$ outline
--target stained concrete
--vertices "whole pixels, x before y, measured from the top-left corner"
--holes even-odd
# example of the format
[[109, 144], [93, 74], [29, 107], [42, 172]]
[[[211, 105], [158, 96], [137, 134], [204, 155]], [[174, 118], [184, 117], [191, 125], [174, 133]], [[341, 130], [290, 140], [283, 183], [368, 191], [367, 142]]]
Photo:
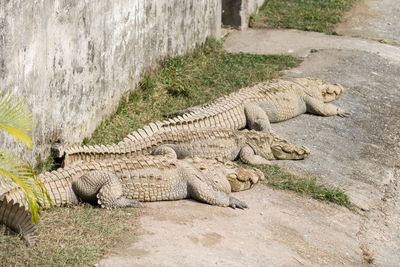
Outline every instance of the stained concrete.
[[311, 266], [323, 265], [328, 266], [336, 266], [340, 265], [353, 266], [362, 265], [362, 252], [358, 246], [356, 235], [359, 230], [358, 216], [344, 208], [326, 204], [291, 193], [271, 189], [262, 185], [251, 190], [235, 193], [236, 197], [246, 202], [250, 208], [246, 210], [235, 210], [228, 208], [216, 207], [192, 201], [183, 201], [148, 203], [144, 205], [145, 214], [140, 217], [140, 228], [135, 229], [137, 241], [124, 248], [116, 250], [99, 262], [98, 266], [298, 266], [302, 265]]
[[342, 35], [353, 36], [358, 36], [364, 38], [378, 40], [384, 42], [389, 42], [400, 46], [400, 6], [398, 0], [361, 0], [345, 17], [342, 23], [341, 23], [336, 27], [335, 31]]
[[9, 90], [17, 95], [26, 97], [34, 115], [35, 125], [34, 151], [26, 151], [20, 146], [15, 147], [12, 138], [0, 138], [0, 150], [6, 148], [23, 152], [24, 156], [33, 163], [37, 160], [43, 160], [48, 156], [51, 144], [57, 141], [61, 141], [67, 144], [79, 143], [93, 132], [100, 122], [115, 111], [121, 98], [134, 89], [143, 74], [148, 68], [156, 66], [158, 62], [168, 55], [172, 56], [186, 53], [198, 44], [203, 43], [208, 36], [220, 37], [221, 2], [212, 0], [193, 0], [183, 1], [152, 0], [148, 1], [134, 0], [122, 1], [116, 0], [90, 1], [70, 0], [40, 1], [20, 0], [18, 1], [0, 1], [0, 88]]

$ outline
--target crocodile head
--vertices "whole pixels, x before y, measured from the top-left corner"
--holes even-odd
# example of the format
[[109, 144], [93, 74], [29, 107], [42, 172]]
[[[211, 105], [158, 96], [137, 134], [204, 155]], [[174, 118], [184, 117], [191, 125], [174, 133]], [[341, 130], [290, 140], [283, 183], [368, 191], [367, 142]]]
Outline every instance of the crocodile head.
[[195, 158], [191, 159], [187, 158], [208, 180], [204, 182], [206, 182], [212, 186], [214, 190], [223, 192], [227, 193], [245, 190], [249, 189], [253, 186], [260, 180], [264, 178], [263, 174], [260, 170], [256, 169], [252, 169], [243, 167], [237, 164], [230, 161], [217, 160], [207, 159], [203, 159]]
[[271, 143], [273, 142], [273, 138], [271, 134], [267, 132], [258, 131], [252, 130], [243, 130], [239, 132], [238, 133], [238, 134], [242, 134], [243, 141], [242, 142], [248, 145], [254, 150], [255, 154], [260, 156], [266, 159], [271, 160], [275, 158], [271, 149]]
[[295, 145], [280, 137], [274, 134], [270, 134], [274, 137], [273, 138], [271, 145], [271, 150], [273, 155], [275, 159], [294, 160], [303, 159], [309, 156], [310, 152], [310, 150], [305, 146], [299, 146]]
[[295, 79], [295, 81], [301, 84], [305, 89], [305, 93], [313, 97], [321, 100], [324, 102], [330, 102], [336, 99], [342, 94], [344, 90], [342, 86], [339, 84], [330, 84], [322, 80], [314, 78], [299, 78]]
[[288, 160], [303, 159], [309, 156], [310, 151], [307, 147], [303, 146], [297, 146], [291, 143], [275, 134], [266, 132], [262, 132], [250, 130], [251, 131], [240, 131], [244, 133], [246, 140], [246, 144], [250, 146], [254, 150], [255, 154], [269, 160], [280, 159]]
[[322, 95], [322, 98], [323, 102], [330, 102], [336, 99], [342, 94], [344, 90], [342, 86], [338, 84], [328, 84], [325, 86], [323, 86], [319, 88]]

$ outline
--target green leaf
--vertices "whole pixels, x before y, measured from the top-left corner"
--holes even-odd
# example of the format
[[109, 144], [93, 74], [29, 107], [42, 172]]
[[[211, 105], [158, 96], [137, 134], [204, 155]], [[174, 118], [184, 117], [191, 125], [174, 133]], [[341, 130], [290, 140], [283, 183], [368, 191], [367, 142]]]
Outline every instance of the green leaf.
[[39, 205], [45, 206], [46, 203], [52, 205], [50, 198], [44, 189], [44, 188], [34, 171], [31, 165], [23, 159], [16, 157], [14, 153], [0, 152], [0, 178], [7, 183], [13, 184], [11, 183], [17, 184], [20, 188], [24, 190], [28, 203], [31, 213], [32, 222], [37, 223], [38, 221], [39, 209]]
[[33, 124], [32, 113], [28, 109], [24, 98], [17, 98], [8, 92], [0, 92], [1, 97], [0, 98], [0, 130], [4, 130], [11, 134], [15, 140], [19, 140], [27, 145], [30, 150], [32, 145], [32, 140]]

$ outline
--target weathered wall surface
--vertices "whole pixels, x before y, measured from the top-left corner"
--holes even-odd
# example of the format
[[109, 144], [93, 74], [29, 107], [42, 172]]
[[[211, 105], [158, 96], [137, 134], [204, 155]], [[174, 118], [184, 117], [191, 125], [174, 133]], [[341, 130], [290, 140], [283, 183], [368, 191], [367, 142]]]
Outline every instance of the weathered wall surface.
[[[35, 150], [26, 153], [28, 160], [40, 160], [48, 156], [51, 143], [60, 140], [70, 143], [80, 142], [83, 138], [90, 135], [103, 119], [115, 110], [122, 96], [133, 89], [146, 69], [154, 65], [165, 56], [185, 53], [197, 44], [204, 42], [208, 36], [219, 37], [221, 18], [221, 2], [214, 0], [105, 0], [98, 1], [68, 0], [40, 0], [36, 1], [24, 0], [0, 0], [0, 88], [7, 89], [26, 97], [33, 110], [36, 126], [34, 142]], [[5, 148], [22, 151], [22, 146], [16, 148], [11, 138], [0, 136], [0, 149]]]
[[262, 6], [265, 1], [266, 0], [243, 0], [242, 5], [242, 7], [240, 11], [240, 15], [242, 19], [241, 22], [241, 29], [249, 28], [248, 27], [250, 19], [250, 15], [254, 13], [257, 13], [258, 9]]
[[250, 17], [251, 14], [256, 13], [261, 6], [266, 0], [222, 0], [222, 21], [224, 24], [232, 26], [243, 30], [244, 29], [248, 28]]

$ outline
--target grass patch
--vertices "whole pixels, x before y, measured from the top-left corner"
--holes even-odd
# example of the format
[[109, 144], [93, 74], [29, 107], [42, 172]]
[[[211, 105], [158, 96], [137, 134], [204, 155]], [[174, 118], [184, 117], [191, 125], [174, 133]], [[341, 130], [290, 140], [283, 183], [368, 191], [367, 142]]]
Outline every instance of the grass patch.
[[71, 266], [91, 266], [108, 251], [113, 248], [122, 246], [120, 245], [123, 236], [126, 240], [126, 235], [132, 235], [131, 242], [134, 237], [132, 233], [136, 223], [140, 210], [131, 208], [107, 210], [93, 207], [88, 204], [66, 208], [55, 208], [42, 212], [38, 226], [38, 238], [36, 246], [30, 247], [26, 247], [24, 242], [8, 231], [4, 225], [0, 225], [0, 266]]
[[221, 43], [214, 40], [208, 40], [205, 45], [196, 49], [188, 55], [165, 59], [162, 63], [160, 69], [147, 73], [134, 92], [130, 95], [129, 100], [122, 100], [116, 113], [109, 119], [103, 122], [90, 138], [85, 139], [86, 145], [115, 143], [121, 140], [131, 132], [153, 121], [163, 120], [162, 115], [173, 111], [180, 110], [192, 106], [204, 103], [230, 93], [242, 87], [249, 86], [259, 82], [279, 76], [279, 71], [296, 66], [302, 61], [291, 56], [281, 55], [258, 55], [241, 53], [237, 54], [226, 53], [223, 49]]
[[253, 16], [250, 20], [250, 27], [266, 27], [291, 28], [308, 31], [324, 32], [330, 34], [338, 34], [333, 31], [334, 27], [342, 18], [345, 12], [349, 10], [354, 2], [354, 0], [267, 0], [260, 9], [258, 14]]
[[331, 202], [341, 206], [343, 206], [352, 210], [355, 208], [353, 204], [350, 201], [348, 196], [342, 191], [338, 189], [332, 187], [326, 186], [318, 182], [316, 177], [301, 177], [290, 173], [277, 166], [254, 166], [262, 171], [265, 175], [265, 179], [263, 183], [274, 188], [286, 190], [294, 191], [301, 194], [306, 195], [319, 200]]

